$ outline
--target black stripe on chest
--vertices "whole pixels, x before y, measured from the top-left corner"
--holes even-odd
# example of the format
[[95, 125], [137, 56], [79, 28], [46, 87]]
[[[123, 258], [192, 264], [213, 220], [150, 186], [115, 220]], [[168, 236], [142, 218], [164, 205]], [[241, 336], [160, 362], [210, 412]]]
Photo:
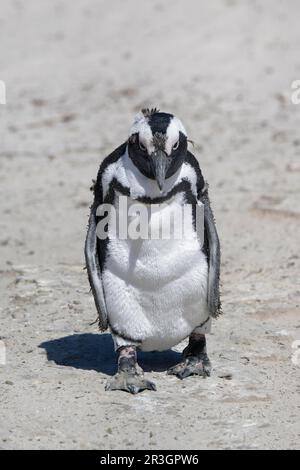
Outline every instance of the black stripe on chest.
[[[191, 183], [187, 179], [183, 179], [181, 182], [176, 185], [165, 195], [153, 198], [148, 196], [143, 196], [132, 198], [138, 202], [146, 204], [161, 204], [169, 200], [177, 194], [183, 192], [185, 195], [185, 203], [192, 204], [196, 204], [197, 200], [193, 193], [191, 187]], [[115, 193], [116, 191], [127, 197], [131, 197], [130, 188], [126, 187], [115, 178], [113, 178], [109, 186], [109, 190], [107, 194], [104, 199], [104, 202], [107, 203], [113, 204], [115, 197]]]
[[[197, 230], [196, 217], [197, 197], [192, 193], [191, 184], [188, 180], [184, 179], [175, 186], [174, 186], [170, 192], [164, 196], [153, 198], [146, 196], [138, 197], [132, 199], [144, 204], [161, 204], [169, 200], [179, 193], [184, 193], [185, 203], [192, 205], [192, 212], [193, 226], [195, 231]], [[122, 184], [114, 177], [109, 185], [109, 189], [104, 199], [104, 203], [114, 205], [117, 192], [126, 197], [131, 197], [130, 189]], [[104, 268], [106, 259], [109, 241], [109, 236], [104, 240], [98, 240], [98, 250], [100, 250], [101, 256], [101, 269]]]

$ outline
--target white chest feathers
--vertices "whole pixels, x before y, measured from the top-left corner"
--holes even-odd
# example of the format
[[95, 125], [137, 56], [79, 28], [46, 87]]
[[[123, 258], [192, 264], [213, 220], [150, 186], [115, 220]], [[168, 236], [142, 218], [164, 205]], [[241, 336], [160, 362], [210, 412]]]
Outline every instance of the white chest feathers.
[[[187, 336], [208, 317], [207, 302], [207, 282], [208, 268], [205, 254], [201, 250], [201, 244], [194, 229], [192, 213], [186, 213], [184, 219], [184, 230], [176, 234], [177, 227], [176, 218], [180, 211], [182, 215], [182, 194], [177, 194], [169, 203], [158, 209], [148, 218], [150, 238], [146, 239], [121, 239], [114, 236], [108, 243], [105, 266], [102, 275], [109, 322], [113, 330], [124, 336], [140, 342], [142, 350], [165, 350], [177, 344]], [[162, 225], [163, 221], [170, 217], [170, 213], [174, 217], [170, 225]], [[128, 207], [137, 202], [128, 198]], [[164, 229], [168, 232], [166, 238], [161, 237]], [[160, 234], [160, 238], [155, 240], [155, 234]]]

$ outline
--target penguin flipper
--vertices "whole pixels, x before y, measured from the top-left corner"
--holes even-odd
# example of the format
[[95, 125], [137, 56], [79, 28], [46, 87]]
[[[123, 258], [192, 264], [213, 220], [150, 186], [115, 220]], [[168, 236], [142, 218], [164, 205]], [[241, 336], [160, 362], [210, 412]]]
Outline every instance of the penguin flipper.
[[217, 317], [221, 312], [220, 287], [220, 263], [221, 259], [220, 248], [220, 244], [215, 222], [208, 195], [207, 188], [205, 188], [200, 199], [204, 206], [204, 233], [207, 246], [208, 268], [208, 306], [211, 317]]
[[[192, 153], [188, 151], [186, 161], [193, 169], [196, 174], [197, 182], [197, 200], [201, 202], [204, 206], [204, 242], [203, 251], [206, 253], [208, 262], [208, 299], [207, 299], [210, 316], [217, 317], [221, 312], [220, 290], [219, 286], [220, 282], [220, 244], [214, 218], [208, 194], [208, 186], [205, 182], [197, 159]], [[201, 234], [201, 239], [203, 234]]]
[[97, 215], [97, 208], [104, 202], [102, 178], [104, 173], [108, 166], [116, 162], [125, 152], [127, 143], [125, 142], [116, 149], [101, 162], [96, 181], [91, 189], [94, 193], [94, 201], [91, 207], [89, 219], [88, 228], [85, 245], [85, 256], [88, 275], [89, 280], [98, 314], [99, 330], [104, 331], [108, 328], [109, 324], [104, 292], [101, 269], [102, 268], [105, 249], [105, 241], [101, 240], [97, 237], [97, 224], [98, 220]]
[[99, 259], [97, 239], [97, 234], [96, 211], [97, 209], [95, 201], [91, 208], [86, 239], [85, 246], [85, 256], [88, 275], [89, 280], [98, 314], [99, 328], [101, 331], [105, 331], [108, 326], [108, 318], [103, 288], [101, 271], [99, 263]]

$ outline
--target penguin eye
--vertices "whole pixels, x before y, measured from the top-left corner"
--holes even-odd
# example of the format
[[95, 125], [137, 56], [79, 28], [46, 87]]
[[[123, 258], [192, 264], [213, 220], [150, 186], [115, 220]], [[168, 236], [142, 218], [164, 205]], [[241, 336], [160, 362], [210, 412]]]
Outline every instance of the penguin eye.
[[139, 141], [139, 146], [142, 151], [146, 151], [147, 150], [145, 146], [140, 142]]
[[173, 150], [177, 150], [179, 146], [179, 139], [173, 146]]

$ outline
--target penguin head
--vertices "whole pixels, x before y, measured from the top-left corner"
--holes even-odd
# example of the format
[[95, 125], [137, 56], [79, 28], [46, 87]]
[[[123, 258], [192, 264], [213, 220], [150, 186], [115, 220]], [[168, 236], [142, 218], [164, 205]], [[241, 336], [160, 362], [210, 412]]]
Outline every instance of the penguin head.
[[173, 115], [168, 113], [160, 112], [156, 108], [152, 109], [144, 109], [137, 115], [131, 128], [128, 143], [128, 154], [134, 164], [143, 175], [156, 181], [160, 190], [163, 190], [165, 180], [175, 174], [181, 167], [185, 159], [187, 152], [187, 137], [186, 132], [180, 120]]

